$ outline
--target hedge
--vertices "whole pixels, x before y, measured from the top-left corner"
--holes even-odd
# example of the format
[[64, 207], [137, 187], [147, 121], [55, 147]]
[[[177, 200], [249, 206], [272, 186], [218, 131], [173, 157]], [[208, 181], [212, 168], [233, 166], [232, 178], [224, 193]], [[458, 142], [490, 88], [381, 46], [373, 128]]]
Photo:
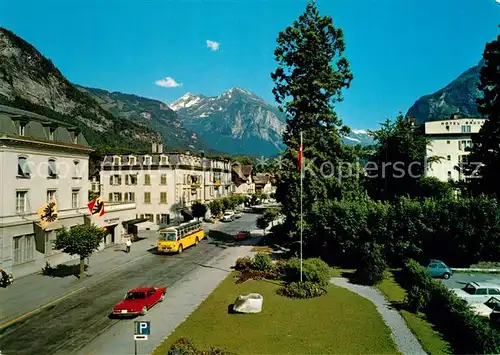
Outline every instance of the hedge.
[[500, 334], [490, 326], [487, 320], [474, 314], [468, 305], [451, 291], [440, 281], [432, 279], [427, 270], [414, 260], [408, 260], [403, 268], [401, 280], [402, 286], [413, 291], [408, 294], [407, 304], [425, 313], [430, 322], [444, 335], [454, 349], [454, 353], [467, 354], [500, 354]]
[[357, 268], [356, 264], [360, 257], [360, 244], [373, 243], [383, 246], [385, 258], [391, 266], [400, 267], [403, 260], [410, 258], [421, 260], [438, 259], [456, 267], [465, 266], [481, 261], [500, 260], [500, 207], [495, 199], [482, 196], [475, 198], [451, 198], [416, 200], [408, 198], [401, 198], [391, 203], [364, 199], [352, 201], [348, 200], [331, 200], [319, 203], [307, 218], [304, 234], [305, 250], [310, 256], [318, 256], [334, 264], [348, 268]]

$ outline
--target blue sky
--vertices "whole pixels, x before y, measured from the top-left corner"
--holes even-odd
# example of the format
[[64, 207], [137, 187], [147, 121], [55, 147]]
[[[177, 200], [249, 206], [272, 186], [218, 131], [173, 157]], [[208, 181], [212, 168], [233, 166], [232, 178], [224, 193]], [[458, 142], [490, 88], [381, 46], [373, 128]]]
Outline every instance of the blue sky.
[[[82, 85], [135, 94], [170, 102], [187, 92], [216, 95], [235, 85], [252, 91], [273, 103], [271, 73], [275, 68], [273, 53], [277, 34], [301, 14], [307, 1], [257, 0], [212, 1], [120, 0], [0, 0], [0, 25], [6, 27], [35, 46], [56, 65], [69, 80]], [[355, 78], [337, 109], [344, 122], [354, 128], [375, 128], [386, 118], [395, 116], [399, 110], [405, 112], [418, 97], [436, 91], [480, 60], [486, 42], [496, 38], [500, 21], [500, 4], [492, 0], [317, 0], [320, 13], [332, 16], [335, 24], [343, 29], [347, 47], [346, 52]], [[159, 86], [154, 83], [169, 76], [182, 86], [168, 88]], [[219, 43], [218, 51], [207, 47], [207, 40]]]

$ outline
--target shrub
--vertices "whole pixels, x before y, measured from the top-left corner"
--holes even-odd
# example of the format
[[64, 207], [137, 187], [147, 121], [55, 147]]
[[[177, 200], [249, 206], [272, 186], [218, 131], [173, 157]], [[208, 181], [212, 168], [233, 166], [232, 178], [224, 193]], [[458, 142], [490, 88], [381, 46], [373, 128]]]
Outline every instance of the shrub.
[[[414, 260], [409, 260], [403, 270], [403, 282], [408, 285], [414, 285], [414, 289], [410, 291], [408, 302], [421, 307], [422, 311], [426, 313], [427, 317], [452, 345], [455, 353], [476, 354], [488, 354], [500, 352], [500, 334], [495, 330], [485, 321], [473, 313], [468, 305], [440, 282], [432, 279], [428, 272]], [[422, 296], [416, 296], [417, 288], [420, 292]]]
[[300, 298], [302, 299], [318, 297], [323, 295], [327, 293], [326, 289], [320, 284], [313, 282], [308, 281], [304, 282], [291, 282], [280, 288], [276, 291], [279, 295], [291, 298]]
[[406, 297], [404, 301], [406, 305], [408, 310], [414, 313], [418, 313], [426, 307], [428, 303], [429, 295], [427, 291], [417, 286], [412, 286]]
[[239, 284], [251, 279], [255, 280], [264, 279], [274, 280], [279, 279], [279, 275], [275, 272], [272, 270], [263, 271], [251, 270], [245, 270], [240, 272], [238, 276], [237, 275], [236, 283]]
[[274, 267], [270, 255], [266, 253], [262, 253], [260, 252], [255, 255], [255, 256], [253, 260], [252, 267], [256, 270], [263, 271], [272, 270]]
[[385, 270], [387, 266], [384, 256], [382, 252], [382, 248], [380, 245], [373, 243], [366, 243], [361, 247], [358, 267], [355, 276], [356, 281], [362, 284], [369, 285], [374, 285], [383, 280]]
[[167, 353], [167, 355], [233, 355], [233, 354], [224, 350], [215, 347], [211, 347], [208, 351], [198, 349], [194, 346], [190, 340], [185, 338], [181, 338], [176, 341], [170, 348]]
[[241, 257], [236, 260], [235, 266], [234, 268], [239, 271], [248, 270], [252, 269], [253, 265], [253, 261], [251, 257], [247, 256], [243, 257]]
[[[331, 269], [325, 262], [318, 258], [310, 258], [303, 261], [303, 281], [306, 281], [319, 284], [319, 285], [326, 286], [329, 282], [331, 275]], [[279, 265], [279, 267], [284, 275], [285, 281], [290, 282], [288, 283], [300, 281], [300, 259], [294, 257]]]

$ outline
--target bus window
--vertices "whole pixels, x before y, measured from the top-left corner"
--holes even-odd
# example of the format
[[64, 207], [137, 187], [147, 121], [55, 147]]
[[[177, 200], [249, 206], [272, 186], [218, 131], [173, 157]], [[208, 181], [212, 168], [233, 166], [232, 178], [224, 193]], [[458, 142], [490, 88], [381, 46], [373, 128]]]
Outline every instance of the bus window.
[[164, 232], [160, 233], [160, 240], [169, 241], [176, 241], [177, 237], [176, 232], [172, 231], [170, 232]]

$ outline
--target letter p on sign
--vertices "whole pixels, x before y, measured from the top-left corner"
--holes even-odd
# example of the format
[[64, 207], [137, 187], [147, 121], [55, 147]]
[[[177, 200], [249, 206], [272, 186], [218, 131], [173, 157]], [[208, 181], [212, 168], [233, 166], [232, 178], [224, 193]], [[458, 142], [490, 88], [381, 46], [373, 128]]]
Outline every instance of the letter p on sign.
[[150, 321], [135, 321], [135, 334], [138, 335], [150, 335], [151, 331], [151, 328]]

